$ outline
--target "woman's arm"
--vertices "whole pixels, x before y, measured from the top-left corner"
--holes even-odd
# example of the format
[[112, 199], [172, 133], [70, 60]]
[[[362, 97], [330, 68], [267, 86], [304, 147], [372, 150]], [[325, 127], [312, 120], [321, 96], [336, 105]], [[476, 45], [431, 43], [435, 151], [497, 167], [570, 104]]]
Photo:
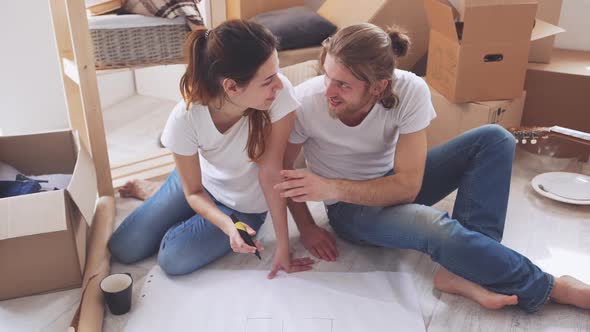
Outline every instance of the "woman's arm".
[[[223, 213], [213, 202], [202, 186], [201, 179], [201, 173], [198, 154], [190, 156], [185, 156], [177, 154], [173, 154], [177, 171], [180, 177], [185, 197], [192, 209], [206, 220], [212, 223], [222, 230], [230, 239], [230, 245], [235, 252], [248, 253], [254, 253], [257, 249], [246, 244], [241, 238], [230, 217]], [[250, 228], [248, 231], [252, 236], [256, 233]]]
[[280, 173], [283, 163], [283, 159], [289, 136], [293, 127], [295, 115], [294, 113], [290, 113], [273, 124], [271, 132], [266, 139], [266, 148], [264, 154], [258, 163], [259, 167], [259, 181], [272, 217], [276, 237], [277, 245], [272, 269], [268, 276], [273, 279], [279, 270], [284, 270], [289, 273], [310, 270], [314, 261], [308, 258], [295, 259], [291, 260], [289, 249], [286, 200], [273, 190], [273, 186], [283, 181]]

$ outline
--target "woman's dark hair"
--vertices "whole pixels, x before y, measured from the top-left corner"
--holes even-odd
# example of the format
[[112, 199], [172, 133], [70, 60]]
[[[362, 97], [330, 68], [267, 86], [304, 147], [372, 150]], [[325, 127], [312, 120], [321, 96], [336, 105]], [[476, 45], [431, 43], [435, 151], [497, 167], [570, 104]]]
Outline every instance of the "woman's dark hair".
[[[225, 93], [222, 86], [222, 80], [228, 78], [233, 80], [241, 87], [247, 86], [263, 63], [269, 59], [277, 47], [277, 41], [273, 34], [265, 27], [257, 23], [241, 20], [229, 20], [210, 30], [205, 28], [189, 32], [186, 43], [186, 54], [188, 65], [186, 70], [180, 81], [180, 89], [188, 110], [191, 104], [196, 102], [206, 106], [214, 99]], [[247, 152], [250, 159], [255, 162], [261, 157], [265, 149], [265, 138], [270, 128], [270, 120], [268, 112], [253, 109], [249, 109], [243, 114], [249, 118], [249, 132], [247, 144]]]

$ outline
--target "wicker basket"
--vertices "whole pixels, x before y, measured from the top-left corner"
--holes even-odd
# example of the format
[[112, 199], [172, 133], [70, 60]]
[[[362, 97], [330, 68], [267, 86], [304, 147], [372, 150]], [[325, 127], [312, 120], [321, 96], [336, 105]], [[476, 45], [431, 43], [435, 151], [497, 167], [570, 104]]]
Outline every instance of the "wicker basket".
[[106, 15], [106, 16], [89, 17], [89, 29], [94, 48], [95, 64], [97, 69], [107, 69], [137, 67], [152, 65], [183, 63], [183, 47], [186, 36], [189, 29], [183, 18], [169, 19], [136, 15]]

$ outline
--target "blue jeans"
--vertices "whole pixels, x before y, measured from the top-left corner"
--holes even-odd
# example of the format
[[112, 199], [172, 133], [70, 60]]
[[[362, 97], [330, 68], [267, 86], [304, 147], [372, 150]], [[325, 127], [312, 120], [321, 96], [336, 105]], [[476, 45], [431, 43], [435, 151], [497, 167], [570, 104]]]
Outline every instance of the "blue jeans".
[[[445, 144], [431, 149], [428, 153], [422, 188], [414, 203], [383, 207], [371, 207], [340, 202], [327, 207], [330, 224], [339, 236], [353, 243], [379, 246], [389, 248], [415, 249], [427, 254], [435, 261], [453, 273], [478, 284], [494, 292], [518, 296], [519, 306], [528, 312], [536, 312], [546, 303], [554, 283], [554, 277], [542, 271], [527, 258], [501, 244], [506, 214], [515, 144], [513, 136], [498, 125], [487, 125], [467, 132]], [[430, 207], [458, 188], [452, 218], [446, 212]]]
[[[228, 236], [216, 226], [197, 214], [189, 205], [185, 198], [179, 176], [175, 170], [157, 192], [129, 215], [115, 231], [108, 242], [108, 246], [114, 259], [122, 263], [130, 264], [146, 258], [158, 253], [158, 263], [165, 272], [171, 275], [187, 274], [200, 268], [231, 251]], [[255, 230], [259, 230], [266, 218], [266, 213], [248, 214], [233, 210], [225, 206], [209, 194], [219, 209], [228, 215], [234, 213], [243, 221]]]

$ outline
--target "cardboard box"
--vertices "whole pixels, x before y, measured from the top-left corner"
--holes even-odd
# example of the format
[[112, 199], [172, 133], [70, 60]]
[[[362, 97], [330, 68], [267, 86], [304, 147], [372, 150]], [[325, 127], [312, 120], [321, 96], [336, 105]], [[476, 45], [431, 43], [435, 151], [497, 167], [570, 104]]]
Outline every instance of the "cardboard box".
[[[537, 23], [533, 29], [533, 35], [548, 27], [545, 23], [547, 23], [556, 26], [558, 25], [563, 0], [537, 0], [538, 4], [536, 15]], [[532, 41], [529, 53], [529, 62], [549, 63], [555, 39], [555, 34], [566, 31], [564, 29], [557, 27], [553, 28], [555, 33]], [[478, 5], [496, 3], [521, 3], [523, 0], [460, 0], [458, 10], [461, 18], [467, 5]]]
[[[590, 133], [590, 52], [555, 49], [553, 53], [551, 64], [539, 64], [529, 63], [527, 71], [525, 85], [527, 92], [522, 121], [523, 126], [550, 126], [557, 125]], [[557, 157], [577, 157], [588, 153], [588, 148], [578, 144], [571, 144], [563, 142], [562, 146], [556, 154]]]
[[532, 32], [537, 7], [536, 3], [522, 3], [471, 5], [464, 7], [464, 22], [455, 23], [453, 19], [453, 7], [438, 0], [426, 0], [425, 6], [431, 28], [427, 69], [427, 82], [450, 100], [456, 103], [464, 102], [519, 98], [523, 89], [530, 44], [530, 40], [542, 38], [552, 33], [553, 26], [546, 23], [535, 23], [541, 26], [534, 36]]
[[520, 126], [523, 110], [524, 98], [526, 93], [522, 91], [520, 97], [510, 100], [502, 100], [479, 102], [474, 102], [457, 104], [450, 101], [437, 91], [430, 86], [432, 102], [438, 116], [431, 123], [427, 129], [428, 145], [429, 148], [439, 145], [446, 142], [464, 132], [477, 127], [487, 124], [498, 124], [507, 128]]
[[[325, 0], [316, 12], [340, 28], [353, 24], [364, 22], [370, 22], [381, 27], [396, 25], [405, 30], [411, 39], [412, 45], [407, 55], [399, 60], [397, 64], [398, 68], [409, 70], [425, 55], [428, 47], [428, 41], [429, 27], [422, 1], [412, 0], [367, 0], [360, 3], [356, 0]], [[305, 0], [282, 0], [278, 1], [258, 0], [227, 0], [227, 19], [238, 18], [248, 19], [264, 12], [296, 6], [305, 6]], [[321, 49], [319, 46], [278, 52], [281, 66], [285, 66], [318, 58]]]
[[0, 160], [28, 175], [59, 174], [72, 174], [72, 178], [66, 190], [57, 190], [0, 199], [0, 266], [2, 281], [0, 285], [0, 300], [57, 290], [69, 289], [81, 286], [85, 261], [87, 229], [92, 220], [97, 196], [97, 185], [95, 169], [89, 154], [79, 142], [71, 130], [64, 130], [29, 135], [0, 137]]

